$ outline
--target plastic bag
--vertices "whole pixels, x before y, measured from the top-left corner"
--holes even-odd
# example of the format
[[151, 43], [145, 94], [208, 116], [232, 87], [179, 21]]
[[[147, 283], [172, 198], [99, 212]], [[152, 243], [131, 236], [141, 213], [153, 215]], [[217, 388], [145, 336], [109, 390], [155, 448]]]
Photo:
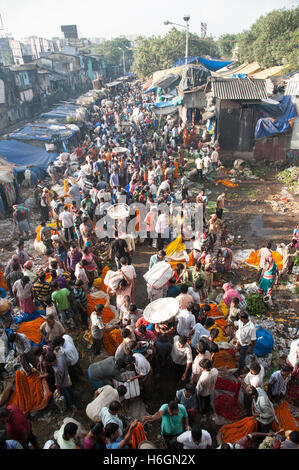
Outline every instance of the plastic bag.
[[53, 396], [54, 402], [57, 407], [62, 413], [66, 410], [66, 406], [65, 397], [61, 394], [59, 393], [57, 389], [54, 392]]
[[253, 351], [254, 354], [259, 357], [267, 355], [270, 351], [272, 351], [274, 344], [274, 340], [272, 335], [271, 332], [261, 327], [257, 327], [256, 336], [256, 342]]

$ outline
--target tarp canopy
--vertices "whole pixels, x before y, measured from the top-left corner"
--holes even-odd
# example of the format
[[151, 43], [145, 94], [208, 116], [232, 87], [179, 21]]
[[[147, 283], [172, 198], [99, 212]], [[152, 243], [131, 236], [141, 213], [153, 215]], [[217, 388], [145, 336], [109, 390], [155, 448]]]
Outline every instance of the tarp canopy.
[[59, 124], [58, 125], [47, 123], [43, 121], [37, 121], [28, 124], [20, 130], [8, 135], [11, 139], [24, 140], [22, 141], [31, 140], [36, 140], [50, 142], [53, 136], [58, 137], [61, 141], [65, 141], [71, 138], [71, 137], [77, 132], [66, 125]]
[[56, 107], [52, 110], [48, 112], [44, 113], [41, 114], [40, 117], [53, 118], [66, 118], [70, 115], [72, 115], [76, 113], [76, 111], [80, 109], [82, 107], [79, 105], [72, 104], [74, 105], [68, 104], [70, 105], [61, 105]]
[[284, 66], [276, 66], [270, 67], [266, 69], [260, 71], [251, 75], [254, 78], [266, 79], [273, 76], [277, 76], [281, 75], [284, 68], [288, 66], [286, 65], [282, 65]]
[[165, 89], [171, 86], [171, 85], [175, 85], [176, 81], [178, 83], [180, 79], [180, 76], [177, 74], [170, 74], [165, 77], [164, 77], [157, 82], [156, 81], [156, 86], [161, 88], [164, 89]]
[[274, 120], [273, 117], [268, 117], [259, 119], [256, 125], [255, 132], [255, 139], [258, 139], [280, 133], [284, 133], [290, 129], [290, 120], [297, 117], [297, 112], [296, 107], [291, 96], [286, 95], [283, 98], [279, 106], [280, 106], [282, 112], [281, 116]]
[[224, 67], [224, 68], [212, 73], [213, 76], [225, 78], [231, 78], [233, 74], [245, 74], [249, 76], [253, 76], [252, 75], [257, 73], [257, 72], [261, 71], [261, 69], [260, 65], [256, 62], [251, 62], [253, 63], [244, 63], [240, 65], [230, 69], [231, 68]]
[[205, 66], [201, 65], [189, 65], [186, 67], [184, 67], [182, 74], [182, 78], [179, 86], [179, 90], [186, 91], [202, 85], [207, 82], [207, 80], [211, 73]]
[[48, 152], [44, 149], [40, 147], [31, 145], [15, 140], [2, 140], [0, 143], [0, 156], [7, 162], [14, 165], [14, 170], [19, 171], [24, 171], [24, 169], [29, 168], [34, 170], [34, 167], [45, 171], [48, 167], [50, 162], [54, 161], [58, 157], [58, 153], [54, 152]]
[[[225, 61], [214, 59], [206, 59], [202, 57], [189, 57], [187, 63], [189, 64], [196, 63], [200, 63], [204, 65], [205, 67], [211, 71], [216, 71], [232, 63], [232, 61]], [[173, 67], [178, 67], [185, 64], [185, 59], [179, 59], [174, 63]]]
[[178, 111], [178, 107], [173, 105], [169, 105], [166, 107], [153, 108], [154, 113], [157, 115], [167, 115], [176, 113]]

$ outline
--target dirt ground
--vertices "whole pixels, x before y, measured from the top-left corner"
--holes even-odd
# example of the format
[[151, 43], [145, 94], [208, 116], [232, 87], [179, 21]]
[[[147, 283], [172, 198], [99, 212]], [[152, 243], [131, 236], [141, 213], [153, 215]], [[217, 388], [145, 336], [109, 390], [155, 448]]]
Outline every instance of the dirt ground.
[[[233, 242], [229, 247], [233, 249], [257, 249], [264, 245], [265, 241], [271, 240], [275, 243], [289, 243], [293, 229], [298, 221], [299, 203], [299, 197], [295, 195], [292, 204], [292, 208], [283, 213], [274, 212], [268, 201], [280, 193], [284, 186], [275, 179], [275, 173], [273, 169], [268, 169], [262, 179], [250, 179], [240, 180], [238, 188], [226, 188], [220, 184], [216, 186], [213, 180], [205, 181], [203, 186], [212, 192], [208, 195], [209, 200], [215, 201], [217, 196], [223, 191], [227, 192], [228, 201], [226, 208], [228, 209], [223, 218], [227, 222], [229, 233], [235, 237]], [[103, 359], [107, 355], [104, 351], [97, 358], [88, 348], [88, 343], [82, 338], [83, 332], [79, 330], [71, 333], [80, 353], [80, 364], [84, 374], [74, 383], [75, 403], [76, 409], [72, 416], [88, 429], [90, 422], [85, 413], [86, 405], [92, 400], [93, 390], [87, 378], [87, 369], [90, 363]], [[179, 385], [174, 378], [171, 366], [162, 371], [155, 371], [155, 385], [150, 403], [146, 403], [147, 411], [152, 414], [159, 409], [160, 405], [174, 398], [174, 394]], [[138, 307], [143, 308], [147, 305], [146, 285], [142, 276], [147, 270], [150, 256], [157, 251], [145, 243], [137, 244], [133, 261], [137, 274], [137, 279], [135, 291], [135, 300]], [[52, 401], [48, 407], [31, 417], [34, 433], [38, 436], [39, 442], [43, 443], [52, 436], [53, 432], [60, 427], [63, 418]], [[293, 312], [283, 318], [286, 327], [298, 325], [298, 317], [296, 313], [299, 309], [298, 302], [282, 284], [277, 288], [282, 290], [281, 301], [275, 305], [269, 314], [272, 319], [281, 321], [284, 300], [287, 307], [292, 304]], [[256, 271], [244, 265], [234, 276], [238, 281], [243, 280], [247, 283], [254, 281], [256, 277]], [[160, 432], [160, 421], [146, 426], [147, 438], [156, 441]], [[206, 421], [202, 420], [201, 425], [215, 437], [219, 427], [212, 420]], [[201, 184], [194, 184], [194, 190], [202, 186]], [[215, 446], [217, 441], [213, 438]]]

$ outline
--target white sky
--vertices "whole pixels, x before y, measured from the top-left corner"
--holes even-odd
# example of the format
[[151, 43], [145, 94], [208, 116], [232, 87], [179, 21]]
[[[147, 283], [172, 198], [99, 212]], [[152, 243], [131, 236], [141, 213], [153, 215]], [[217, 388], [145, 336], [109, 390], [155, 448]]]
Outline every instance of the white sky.
[[108, 39], [122, 35], [142, 34], [146, 36], [153, 35], [163, 35], [171, 28], [162, 24], [166, 18], [177, 23], [184, 23], [182, 19], [186, 14], [190, 14], [190, 31], [200, 33], [200, 22], [206, 22], [208, 26], [208, 33], [216, 37], [226, 33], [237, 33], [249, 28], [259, 17], [274, 9], [287, 8], [299, 5], [299, 0], [212, 0], [205, 2], [198, 0], [153, 0], [147, 1], [135, 0], [1, 0], [0, 11], [4, 28], [1, 35], [11, 33], [15, 39], [19, 39], [34, 35], [47, 38], [55, 37], [62, 37], [60, 26], [66, 24], [77, 24], [80, 37], [104, 37]]

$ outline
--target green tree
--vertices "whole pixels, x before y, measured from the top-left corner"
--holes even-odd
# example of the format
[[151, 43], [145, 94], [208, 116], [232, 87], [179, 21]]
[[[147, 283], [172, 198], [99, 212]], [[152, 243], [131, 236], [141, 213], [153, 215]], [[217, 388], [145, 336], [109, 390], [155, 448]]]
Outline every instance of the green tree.
[[299, 56], [298, 52], [299, 40], [299, 7], [288, 10], [284, 9], [280, 10], [275, 10], [266, 15], [259, 18], [252, 26], [250, 30], [242, 33], [238, 36], [239, 54], [239, 60], [243, 62], [255, 60], [264, 68], [279, 65], [288, 62], [290, 70], [295, 70], [299, 68]]
[[[172, 67], [174, 62], [185, 57], [186, 35], [186, 31], [173, 28], [163, 37], [159, 36], [153, 36], [146, 38], [141, 36], [137, 38], [134, 50], [134, 60], [132, 66], [132, 70], [136, 73], [139, 78], [143, 79], [156, 71]], [[188, 56], [205, 56], [207, 55], [215, 57], [217, 54], [217, 49], [213, 38], [208, 38], [202, 39], [195, 33], [189, 33], [188, 50]]]
[[92, 53], [100, 54], [104, 56], [108, 64], [116, 66], [122, 64], [123, 60], [123, 54], [122, 50], [124, 50], [125, 55], [126, 69], [128, 71], [132, 63], [133, 59], [133, 52], [132, 48], [131, 43], [127, 38], [123, 37], [119, 37], [111, 40], [107, 40], [100, 44], [92, 44], [89, 48]]
[[231, 58], [232, 54], [232, 51], [236, 44], [237, 40], [237, 35], [233, 34], [222, 34], [216, 42], [217, 52], [218, 50], [218, 55], [222, 58]]

